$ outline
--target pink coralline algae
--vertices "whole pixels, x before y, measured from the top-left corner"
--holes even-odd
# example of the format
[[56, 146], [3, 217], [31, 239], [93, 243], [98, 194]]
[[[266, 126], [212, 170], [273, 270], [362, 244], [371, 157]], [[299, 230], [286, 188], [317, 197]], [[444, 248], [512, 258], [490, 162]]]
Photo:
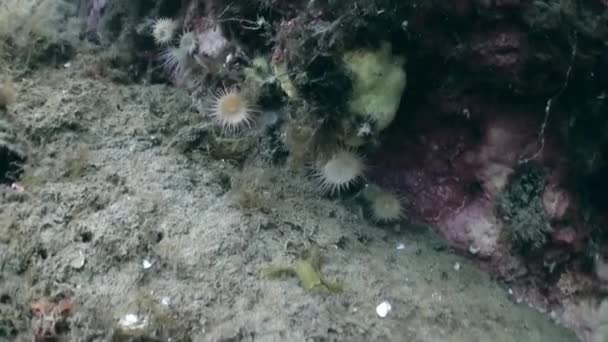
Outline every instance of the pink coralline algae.
[[558, 141], [550, 131], [540, 138], [538, 134], [542, 121], [542, 106], [531, 107], [503, 106], [478, 100], [475, 105], [466, 111], [467, 115], [436, 115], [437, 108], [427, 108], [413, 115], [414, 119], [393, 129], [406, 129], [412, 133], [398, 140], [388, 141], [372, 158], [370, 179], [388, 189], [392, 189], [408, 200], [406, 207], [411, 218], [432, 224], [451, 246], [461, 251], [473, 251], [480, 257], [491, 257], [497, 255], [503, 226], [496, 208], [497, 197], [509, 182], [509, 178], [522, 162], [531, 158], [550, 171], [548, 186], [543, 198], [548, 216], [553, 222], [562, 222], [569, 209], [570, 194], [560, 184], [566, 164], [558, 152]]
[[489, 71], [498, 73], [506, 77], [505, 79], [512, 81], [517, 81], [517, 77], [522, 74], [528, 62], [529, 54], [529, 48], [525, 34], [518, 29], [510, 27], [504, 27], [478, 33], [473, 39], [471, 50], [470, 66], [474, 71], [483, 68]]

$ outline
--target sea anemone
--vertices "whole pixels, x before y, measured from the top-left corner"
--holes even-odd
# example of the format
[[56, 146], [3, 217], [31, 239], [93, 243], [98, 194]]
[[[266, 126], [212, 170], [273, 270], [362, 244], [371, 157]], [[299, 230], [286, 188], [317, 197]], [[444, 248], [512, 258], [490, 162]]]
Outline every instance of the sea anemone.
[[195, 35], [191, 32], [184, 32], [180, 38], [180, 41], [179, 48], [185, 51], [189, 56], [193, 55], [196, 51], [197, 47], [197, 43]]
[[365, 165], [361, 157], [353, 151], [343, 149], [333, 154], [327, 161], [319, 163], [314, 173], [315, 180], [319, 187], [322, 191], [331, 195], [337, 194], [346, 191], [356, 184], [362, 179], [365, 169]]
[[382, 189], [375, 185], [371, 184], [366, 186], [363, 192], [363, 197], [368, 204], [370, 218], [377, 223], [389, 223], [397, 221], [403, 217], [403, 209], [399, 197], [393, 193]]
[[162, 66], [170, 72], [173, 78], [180, 79], [185, 73], [191, 57], [196, 50], [196, 40], [194, 34], [190, 32], [185, 32], [180, 39], [180, 43], [178, 47], [168, 47], [160, 56], [162, 62]]
[[174, 36], [175, 32], [177, 28], [177, 24], [174, 20], [167, 18], [158, 18], [153, 24], [152, 30], [152, 34], [154, 38], [155, 43], [160, 46], [164, 46], [169, 44], [172, 40]]
[[249, 126], [252, 124], [255, 111], [240, 91], [235, 87], [229, 88], [222, 88], [214, 93], [210, 101], [209, 112], [214, 119], [224, 130], [231, 131], [235, 131], [244, 126]]
[[178, 47], [170, 47], [161, 53], [160, 58], [162, 62], [162, 67], [166, 69], [170, 73], [172, 78], [180, 79], [184, 75], [188, 65], [189, 61], [189, 57], [188, 52]]

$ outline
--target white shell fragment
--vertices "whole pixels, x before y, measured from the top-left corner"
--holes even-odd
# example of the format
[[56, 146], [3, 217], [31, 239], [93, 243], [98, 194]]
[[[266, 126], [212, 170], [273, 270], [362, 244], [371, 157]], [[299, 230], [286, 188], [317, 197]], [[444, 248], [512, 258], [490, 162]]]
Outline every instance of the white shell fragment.
[[79, 250], [78, 255], [71, 259], [70, 266], [75, 269], [80, 269], [84, 266], [85, 262], [85, 256], [83, 252]]
[[395, 248], [398, 250], [404, 250], [406, 247], [404, 243], [398, 243], [397, 247]]
[[480, 248], [474, 245], [470, 245], [469, 248], [469, 253], [473, 255], [476, 255], [480, 250]]
[[454, 269], [455, 271], [459, 271], [461, 267], [461, 264], [457, 262], [454, 264]]
[[145, 258], [142, 262], [142, 265], [144, 269], [150, 269], [148, 268], [152, 267], [153, 263], [150, 261], [146, 259]]
[[385, 318], [391, 310], [392, 308], [389, 302], [385, 301], [381, 302], [376, 308], [376, 312], [379, 317], [381, 318]]
[[138, 315], [134, 314], [126, 314], [125, 316], [120, 319], [119, 324], [123, 329], [128, 330], [139, 330], [145, 328], [148, 322], [148, 318], [146, 317], [139, 317]]

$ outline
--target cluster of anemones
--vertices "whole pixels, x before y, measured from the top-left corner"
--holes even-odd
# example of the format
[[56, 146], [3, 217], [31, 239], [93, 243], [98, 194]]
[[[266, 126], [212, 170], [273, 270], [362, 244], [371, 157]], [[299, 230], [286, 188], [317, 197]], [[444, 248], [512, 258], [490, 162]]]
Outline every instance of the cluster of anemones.
[[[366, 168], [363, 158], [352, 148], [339, 148], [335, 152], [316, 162], [312, 171], [314, 182], [322, 192], [333, 196], [360, 189], [364, 182], [364, 175]], [[216, 123], [225, 131], [233, 133], [243, 128], [251, 127], [257, 112], [248, 97], [235, 86], [222, 88], [214, 92], [209, 100], [207, 111]], [[167, 48], [161, 55], [162, 65], [169, 70], [174, 78], [181, 78], [185, 74], [189, 60], [197, 50], [196, 38], [192, 32], [186, 32], [181, 35], [178, 46], [171, 46], [178, 26], [175, 21], [168, 19], [159, 19], [154, 22], [152, 34], [157, 45]], [[362, 192], [368, 208], [370, 218], [375, 222], [380, 223], [394, 222], [400, 219], [402, 215], [401, 201], [397, 196], [374, 185], [368, 185]]]
[[185, 75], [188, 66], [197, 48], [196, 37], [192, 32], [183, 32], [177, 41], [177, 45], [172, 45], [176, 40], [175, 38], [178, 25], [173, 19], [163, 18], [156, 20], [152, 26], [152, 35], [156, 44], [166, 49], [161, 53], [160, 58], [162, 62], [162, 66], [169, 72], [174, 79], [181, 79]]

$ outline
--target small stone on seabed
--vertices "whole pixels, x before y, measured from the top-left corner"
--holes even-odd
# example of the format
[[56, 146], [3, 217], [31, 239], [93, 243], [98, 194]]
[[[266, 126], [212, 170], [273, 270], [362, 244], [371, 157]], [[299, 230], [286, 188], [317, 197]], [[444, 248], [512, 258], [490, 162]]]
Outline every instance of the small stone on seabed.
[[461, 267], [460, 263], [456, 262], [454, 265], [454, 269], [455, 271], [459, 271]]
[[405, 245], [404, 243], [398, 243], [397, 247], [395, 248], [398, 250], [404, 250], [406, 246]]
[[390, 303], [389, 303], [386, 301], [385, 301], [381, 303], [376, 307], [376, 312], [378, 316], [382, 318], [386, 317], [391, 310], [392, 309]]

